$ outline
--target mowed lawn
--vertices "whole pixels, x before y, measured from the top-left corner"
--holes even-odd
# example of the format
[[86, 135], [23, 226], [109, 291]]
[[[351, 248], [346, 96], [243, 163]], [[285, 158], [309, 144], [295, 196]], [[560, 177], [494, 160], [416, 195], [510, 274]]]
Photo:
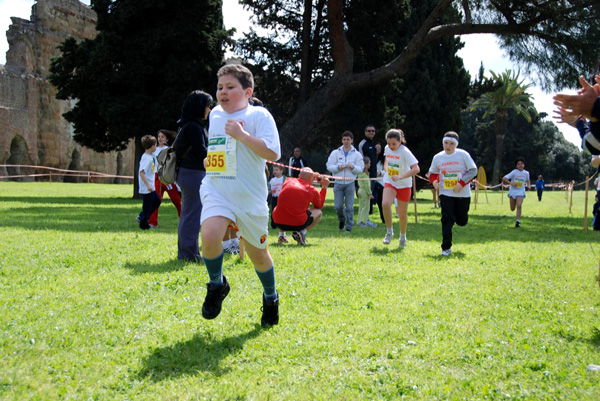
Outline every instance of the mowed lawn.
[[[307, 235], [308, 246], [278, 245], [275, 229], [269, 239], [281, 300], [279, 325], [268, 330], [260, 328], [261, 286], [249, 260], [226, 255], [224, 269], [232, 288], [219, 318], [208, 322], [200, 316], [206, 289], [207, 275], [203, 265], [177, 262], [177, 212], [167, 198], [160, 212], [158, 229], [142, 232], [134, 221], [142, 202], [131, 199], [132, 187], [124, 185], [1, 182], [0, 189], [0, 398], [4, 400], [262, 400], [527, 399], [595, 400], [600, 398], [600, 372], [588, 371], [588, 364], [600, 364], [600, 336], [598, 275], [600, 232], [583, 231], [584, 191], [575, 192], [571, 215], [565, 191], [546, 192], [541, 203], [531, 191], [524, 201], [522, 227], [516, 230], [505, 193], [480, 193], [478, 206], [471, 205], [469, 225], [455, 228], [453, 254], [448, 258], [439, 257], [441, 237], [439, 209], [433, 209], [430, 190], [418, 192], [418, 225], [414, 221], [414, 206], [409, 207], [408, 248], [399, 249], [397, 219], [393, 243], [382, 245], [385, 228], [355, 228], [351, 233], [339, 232], [330, 191], [321, 224]], [[371, 218], [380, 224], [377, 211]]]

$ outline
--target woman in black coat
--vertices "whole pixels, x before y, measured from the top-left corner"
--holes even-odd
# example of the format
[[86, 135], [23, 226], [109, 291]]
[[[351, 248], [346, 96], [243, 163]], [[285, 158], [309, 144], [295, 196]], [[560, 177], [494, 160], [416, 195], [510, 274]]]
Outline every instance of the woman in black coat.
[[206, 123], [210, 109], [212, 98], [209, 94], [199, 90], [195, 90], [189, 94], [183, 104], [181, 117], [177, 123], [179, 127], [177, 136], [173, 146], [176, 152], [180, 167], [178, 172], [177, 181], [182, 193], [182, 206], [178, 229], [178, 259], [201, 263], [202, 259], [199, 249], [200, 220], [202, 208], [199, 192], [202, 180], [206, 173], [204, 163], [207, 153], [207, 140]]

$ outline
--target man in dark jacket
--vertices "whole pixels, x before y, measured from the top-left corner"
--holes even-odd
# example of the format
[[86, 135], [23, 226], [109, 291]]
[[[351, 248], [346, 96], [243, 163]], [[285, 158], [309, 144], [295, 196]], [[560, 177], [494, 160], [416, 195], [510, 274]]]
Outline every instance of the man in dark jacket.
[[[368, 157], [371, 161], [369, 172], [369, 178], [377, 178], [377, 153], [374, 140], [373, 142], [376, 131], [375, 127], [372, 125], [366, 125], [364, 133], [365, 137], [359, 144], [357, 149], [364, 157]], [[371, 183], [371, 190], [373, 194], [375, 187], [375, 181], [373, 180], [369, 183]], [[372, 214], [374, 201], [372, 200], [371, 202], [369, 214]]]
[[[293, 156], [289, 159], [289, 166], [294, 167], [301, 169], [307, 166], [307, 162], [301, 155], [301, 151], [299, 147], [295, 147], [293, 152]], [[287, 176], [297, 178], [301, 172], [299, 170], [295, 170], [290, 168]]]

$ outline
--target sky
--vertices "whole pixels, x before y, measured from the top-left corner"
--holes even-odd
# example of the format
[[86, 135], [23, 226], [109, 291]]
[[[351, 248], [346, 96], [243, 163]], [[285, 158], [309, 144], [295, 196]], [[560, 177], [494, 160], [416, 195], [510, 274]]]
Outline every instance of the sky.
[[[482, 61], [485, 69], [485, 75], [490, 77], [489, 70], [500, 73], [508, 69], [516, 70], [512, 62], [504, 55], [493, 35], [466, 35], [461, 38], [465, 43], [465, 47], [459, 51], [459, 56], [463, 58], [465, 67], [473, 77], [477, 75]], [[11, 22], [10, 17], [19, 17], [25, 19], [30, 19], [33, 0], [0, 0], [0, 41], [0, 64], [5, 64], [7, 49], [6, 32]], [[248, 20], [248, 14], [236, 0], [223, 0], [224, 8], [224, 21], [226, 28], [237, 27], [237, 37], [249, 30], [250, 24]], [[533, 96], [534, 105], [539, 112], [544, 112], [548, 114], [547, 120], [552, 120], [554, 107], [552, 99], [552, 93], [548, 94], [534, 86], [527, 91]], [[567, 140], [579, 147], [581, 143], [577, 130], [565, 124], [557, 124], [559, 129]], [[89, 4], [89, 0], [84, 0], [83, 3]], [[526, 77], [521, 73], [522, 78]]]

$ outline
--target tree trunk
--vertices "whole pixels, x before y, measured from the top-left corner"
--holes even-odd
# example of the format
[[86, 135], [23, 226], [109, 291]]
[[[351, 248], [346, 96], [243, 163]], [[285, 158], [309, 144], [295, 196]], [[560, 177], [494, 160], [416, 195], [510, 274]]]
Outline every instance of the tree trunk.
[[310, 95], [310, 87], [312, 71], [311, 60], [311, 39], [310, 41], [312, 30], [312, 0], [304, 0], [304, 9], [302, 33], [302, 41], [301, 48], [302, 56], [299, 88], [298, 105], [299, 106], [306, 102]]
[[501, 170], [502, 166], [503, 152], [504, 142], [507, 131], [508, 109], [498, 109], [495, 115], [494, 125], [495, 133], [495, 157], [492, 180], [493, 185], [500, 183], [501, 177]]
[[[286, 122], [281, 131], [282, 154], [289, 154], [298, 143], [302, 143], [315, 127], [350, 94], [358, 90], [371, 87], [388, 82], [395, 78], [405, 75], [409, 67], [424, 46], [431, 42], [444, 36], [452, 36], [460, 33], [460, 29], [453, 27], [448, 33], [441, 29], [433, 29], [445, 12], [452, 4], [453, 0], [441, 0], [411, 40], [397, 57], [389, 63], [373, 70], [361, 73], [352, 72], [353, 59], [352, 55], [353, 51], [348, 42], [344, 31], [342, 13], [342, 0], [328, 0], [328, 13], [330, 28], [330, 36], [334, 66], [334, 76], [326, 85], [315, 92], [298, 109], [291, 119]], [[470, 25], [463, 28], [466, 32], [474, 28]]]
[[133, 172], [133, 199], [142, 199], [142, 195], [139, 192], [139, 185], [138, 174], [139, 166], [142, 154], [144, 153], [144, 149], [141, 143], [141, 137], [135, 137], [134, 143], [135, 149], [134, 171]]

